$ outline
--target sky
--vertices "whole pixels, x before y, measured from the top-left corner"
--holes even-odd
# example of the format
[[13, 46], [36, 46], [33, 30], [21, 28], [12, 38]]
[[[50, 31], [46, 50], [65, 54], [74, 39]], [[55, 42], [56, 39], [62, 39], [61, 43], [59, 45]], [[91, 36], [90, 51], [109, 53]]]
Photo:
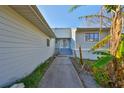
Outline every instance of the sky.
[[91, 26], [88, 25], [85, 19], [78, 19], [79, 16], [82, 16], [94, 14], [98, 13], [100, 11], [100, 7], [102, 6], [94, 5], [81, 6], [81, 7], [77, 9], [72, 12], [69, 12], [69, 9], [72, 7], [69, 5], [39, 5], [38, 8], [44, 17], [47, 22], [51, 28], [68, 28], [83, 27], [98, 27], [98, 25], [95, 25], [95, 24]]

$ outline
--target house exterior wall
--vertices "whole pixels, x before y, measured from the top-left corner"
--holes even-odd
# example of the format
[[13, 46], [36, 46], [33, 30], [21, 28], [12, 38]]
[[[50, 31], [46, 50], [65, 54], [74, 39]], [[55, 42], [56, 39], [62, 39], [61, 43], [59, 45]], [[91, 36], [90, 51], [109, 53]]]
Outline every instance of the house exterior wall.
[[[20, 79], [29, 74], [40, 64], [44, 62], [47, 59], [54, 54], [55, 44], [55, 40], [52, 38], [50, 38], [37, 28], [31, 23], [27, 20], [14, 11], [14, 10], [7, 6], [0, 6], [0, 74], [0, 87], [13, 82], [14, 81], [18, 79]], [[51, 40], [50, 41], [50, 47], [47, 47], [47, 39]]]
[[72, 48], [72, 32], [71, 28], [55, 28], [51, 29], [53, 30], [56, 36], [56, 41], [55, 46], [56, 50], [56, 54], [61, 55], [71, 55], [72, 53], [71, 46]]
[[70, 43], [71, 39], [69, 38], [56, 38], [56, 43], [55, 48], [71, 48], [71, 41]]
[[73, 51], [76, 47], [76, 30], [78, 29], [74, 28], [71, 28], [71, 48]]
[[122, 33], [124, 33], [124, 28], [123, 26]]
[[[99, 32], [97, 31], [77, 31], [76, 34], [76, 46], [75, 50], [78, 57], [79, 57], [79, 45], [81, 45], [82, 49], [83, 58], [86, 59], [93, 59], [93, 60], [97, 59], [97, 55], [93, 54], [91, 53], [93, 52], [88, 52], [91, 48], [91, 47], [97, 43], [98, 42], [91, 42], [85, 41], [85, 33], [88, 33], [86, 32], [90, 33]], [[103, 39], [108, 33], [107, 31], [103, 31], [99, 36], [99, 40]], [[101, 50], [109, 48], [108, 47], [108, 45], [106, 45], [106, 46], [100, 49]]]
[[53, 28], [53, 30], [56, 36], [56, 38], [71, 38], [71, 28]]

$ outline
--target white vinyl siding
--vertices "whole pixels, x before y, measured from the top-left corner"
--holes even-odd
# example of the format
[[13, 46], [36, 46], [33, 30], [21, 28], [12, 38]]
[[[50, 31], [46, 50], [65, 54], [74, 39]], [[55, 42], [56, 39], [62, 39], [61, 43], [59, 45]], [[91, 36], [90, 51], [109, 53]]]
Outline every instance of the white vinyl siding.
[[[78, 48], [80, 44], [83, 49], [89, 49], [99, 41], [90, 42], [85, 40], [85, 34], [88, 33], [98, 33], [98, 31], [93, 31], [95, 32], [90, 31], [92, 32], [88, 31], [87, 32], [81, 31], [83, 32], [79, 31], [81, 32], [76, 32], [76, 47]], [[103, 31], [100, 35], [99, 33], [99, 40], [102, 40], [105, 36], [109, 35], [108, 34], [106, 30], [104, 33]], [[109, 47], [107, 46], [103, 47], [105, 48]]]
[[[98, 31], [78, 31], [80, 32], [76, 32], [76, 49], [75, 50], [77, 54], [78, 57], [79, 55], [79, 44], [82, 48], [83, 58], [86, 59], [93, 59], [93, 60], [97, 59], [97, 55], [96, 55], [91, 52], [89, 52], [89, 51], [93, 45], [94, 45], [99, 41], [90, 42], [85, 40], [85, 34], [88, 33], [98, 33]], [[103, 39], [106, 35], [107, 37], [108, 32], [106, 31], [105, 31], [100, 34], [99, 35], [99, 40]], [[108, 45], [106, 45], [106, 46], [100, 49], [100, 50], [104, 50], [108, 48]]]
[[56, 38], [71, 38], [71, 28], [53, 28], [53, 30], [56, 36]]
[[[53, 55], [54, 51], [54, 47], [55, 47], [54, 43], [54, 39], [52, 39], [50, 38], [37, 28], [31, 23], [27, 20], [21, 16], [13, 10], [7, 6], [0, 6], [0, 74], [0, 86], [3, 86], [14, 81], [23, 77], [31, 73], [39, 64], [43, 62], [48, 58]], [[49, 39], [50, 41], [50, 47], [47, 47], [47, 43], [46, 40]]]

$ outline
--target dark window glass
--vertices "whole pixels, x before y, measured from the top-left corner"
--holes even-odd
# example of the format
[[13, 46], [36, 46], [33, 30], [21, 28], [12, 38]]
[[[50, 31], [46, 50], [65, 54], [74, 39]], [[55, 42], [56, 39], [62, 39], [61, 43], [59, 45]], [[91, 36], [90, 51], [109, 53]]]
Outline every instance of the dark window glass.
[[50, 41], [51, 40], [47, 39], [47, 47], [51, 46], [50, 45]]

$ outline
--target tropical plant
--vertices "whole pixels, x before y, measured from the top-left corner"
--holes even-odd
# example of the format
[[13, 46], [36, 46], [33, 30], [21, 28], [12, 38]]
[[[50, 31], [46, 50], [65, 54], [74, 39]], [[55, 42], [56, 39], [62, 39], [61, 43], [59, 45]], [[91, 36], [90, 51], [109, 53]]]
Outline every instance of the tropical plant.
[[[111, 25], [108, 26], [111, 26], [110, 31], [110, 35], [107, 36], [102, 40], [95, 45], [95, 46], [99, 45], [98, 49], [99, 48], [103, 46], [101, 45], [104, 45], [110, 41], [110, 50], [111, 54], [115, 56], [120, 42], [119, 42], [121, 38], [122, 24], [122, 9], [120, 5], [106, 5], [102, 6], [99, 14], [89, 15], [85, 16], [81, 16], [79, 17], [80, 19], [84, 18], [87, 19], [91, 19], [93, 20], [94, 18], [98, 18], [101, 24], [99, 25], [101, 25], [108, 23], [108, 21], [109, 21]], [[74, 5], [76, 6], [71, 6], [73, 7], [69, 10], [72, 11], [73, 11], [78, 8], [82, 6], [80, 6]], [[107, 19], [109, 20], [105, 22], [103, 22], [103, 19]], [[106, 14], [107, 12], [107, 16]], [[110, 15], [111, 13], [111, 17]], [[90, 22], [92, 22], [91, 20]], [[101, 30], [101, 27], [100, 28]]]
[[97, 51], [93, 52], [94, 54], [101, 55], [98, 59], [93, 65], [95, 67], [100, 68], [107, 65], [110, 61], [111, 62], [114, 57], [115, 56], [113, 56], [107, 52], [103, 51]]
[[[104, 26], [110, 26], [110, 35], [106, 36], [104, 39], [99, 42], [94, 46], [93, 45], [92, 50], [95, 50], [102, 47], [109, 42], [110, 44], [109, 51], [110, 55], [105, 56], [99, 59], [99, 61], [94, 65], [99, 66], [101, 66], [106, 64], [112, 60], [110, 65], [109, 66], [111, 70], [111, 78], [114, 85], [114, 87], [119, 87], [124, 86], [124, 82], [123, 84], [118, 83], [119, 80], [119, 82], [124, 81], [124, 76], [122, 75], [121, 75], [123, 78], [122, 77], [120, 81], [118, 78], [118, 74], [119, 72], [117, 71], [121, 71], [121, 73], [123, 72], [123, 68], [124, 56], [123, 52], [124, 50], [124, 40], [122, 40], [122, 36], [123, 37], [121, 33], [123, 26], [123, 21], [122, 23], [123, 19], [123, 7], [120, 5], [103, 5], [101, 9], [99, 14], [85, 16], [81, 16], [79, 17], [80, 19], [84, 18], [88, 19], [92, 19], [92, 20], [94, 19], [96, 20], [92, 21], [90, 20], [90, 22], [94, 22], [94, 21], [100, 24], [100, 31], [101, 33], [102, 29], [103, 24]], [[69, 9], [72, 11], [76, 9], [81, 6], [73, 6], [72, 9]], [[96, 19], [95, 18], [99, 19], [98, 20], [98, 22]], [[109, 23], [109, 25], [107, 24]], [[120, 64], [121, 62], [121, 66]]]
[[93, 46], [92, 45], [91, 51], [93, 51], [97, 49], [105, 46], [109, 41], [111, 37], [112, 36], [108, 35], [106, 37], [101, 40]]
[[93, 71], [93, 75], [97, 83], [101, 85], [103, 87], [111, 87], [109, 83], [111, 82], [111, 80], [108, 73], [105, 68], [97, 68], [93, 67], [92, 69]]
[[[101, 30], [102, 26], [106, 27], [110, 27], [111, 26], [111, 22], [112, 20], [111, 15], [106, 12], [108, 11], [105, 11], [105, 7], [103, 6], [102, 5], [100, 11], [96, 14], [88, 15], [82, 16], [82, 15], [77, 18], [82, 19], [86, 19], [87, 23], [91, 24], [92, 25], [93, 24], [94, 26], [94, 23], [99, 25], [100, 23], [100, 29], [102, 32], [102, 28]], [[77, 9], [83, 6], [79, 5], [73, 5], [69, 10], [69, 12], [72, 12]]]

